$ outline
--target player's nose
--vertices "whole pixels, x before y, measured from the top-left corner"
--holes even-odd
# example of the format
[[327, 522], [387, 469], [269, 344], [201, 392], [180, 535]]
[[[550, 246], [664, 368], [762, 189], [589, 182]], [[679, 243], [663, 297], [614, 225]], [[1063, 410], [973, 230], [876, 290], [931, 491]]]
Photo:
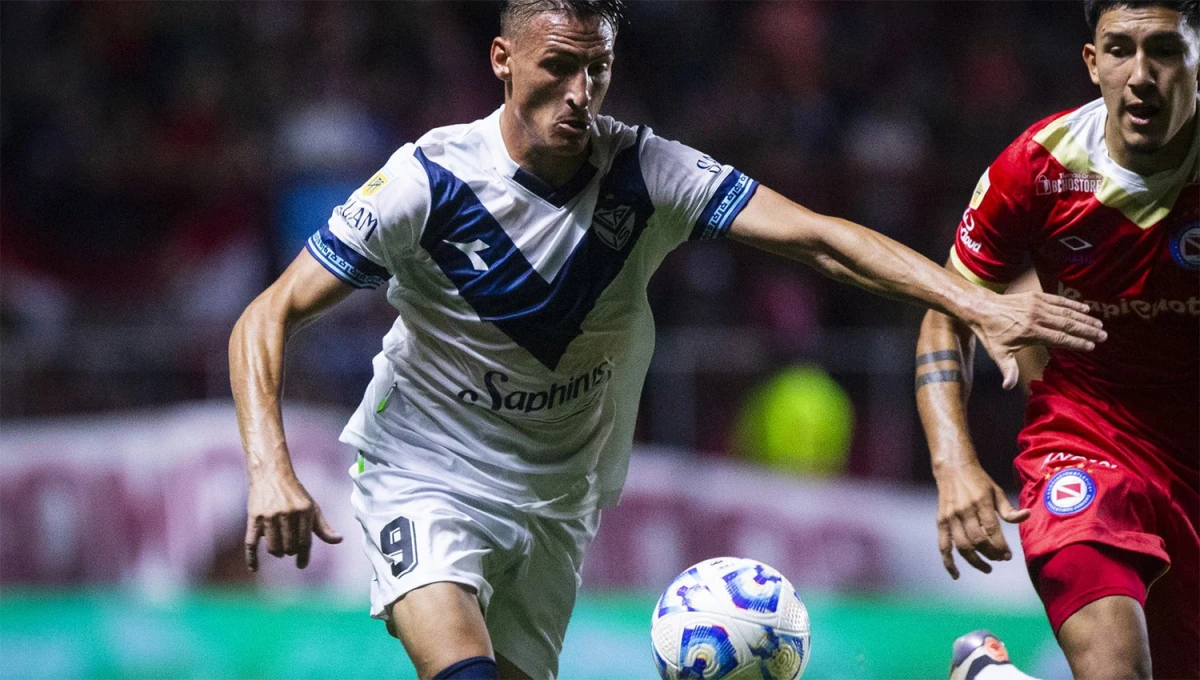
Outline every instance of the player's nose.
[[590, 102], [592, 85], [592, 78], [586, 69], [582, 69], [573, 75], [568, 85], [566, 93], [568, 103], [573, 109], [580, 110], [586, 110]]
[[1152, 61], [1144, 51], [1139, 49], [1134, 57], [1129, 79], [1128, 83], [1131, 88], [1143, 88], [1153, 86], [1155, 81], [1153, 65]]

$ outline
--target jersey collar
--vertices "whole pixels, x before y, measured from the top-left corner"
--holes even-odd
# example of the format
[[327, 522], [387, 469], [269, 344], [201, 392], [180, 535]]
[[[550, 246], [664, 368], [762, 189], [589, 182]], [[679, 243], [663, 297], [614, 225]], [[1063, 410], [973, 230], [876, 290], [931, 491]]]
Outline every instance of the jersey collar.
[[571, 178], [561, 186], [553, 187], [540, 178], [523, 168], [512, 159], [504, 143], [500, 130], [500, 118], [504, 107], [503, 105], [486, 119], [483, 128], [485, 138], [499, 173], [515, 182], [526, 190], [558, 208], [563, 207], [585, 189], [597, 173], [600, 162], [600, 155], [596, 141], [596, 128], [594, 123], [591, 134], [589, 158]]

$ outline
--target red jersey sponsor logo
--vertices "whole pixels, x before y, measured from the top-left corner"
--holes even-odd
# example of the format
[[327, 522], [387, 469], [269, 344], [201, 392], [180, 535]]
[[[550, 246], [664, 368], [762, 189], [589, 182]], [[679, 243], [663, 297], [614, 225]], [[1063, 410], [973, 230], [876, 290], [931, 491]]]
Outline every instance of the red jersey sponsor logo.
[[1118, 318], [1132, 314], [1144, 320], [1153, 320], [1162, 314], [1173, 314], [1200, 317], [1200, 296], [1193, 295], [1185, 299], [1175, 299], [1161, 298], [1156, 300], [1120, 298], [1111, 302], [1082, 299], [1083, 295], [1079, 290], [1066, 286], [1059, 280], [1057, 294], [1072, 300], [1081, 301], [1088, 305], [1095, 314], [1105, 319]]
[[1043, 459], [1041, 467], [1060, 468], [1066, 466], [1088, 465], [1098, 467], [1110, 469], [1118, 469], [1117, 465], [1106, 460], [1090, 458], [1081, 455], [1062, 452], [1054, 452], [1049, 454]]
[[1104, 177], [1099, 174], [1085, 173], [1061, 172], [1056, 178], [1051, 178], [1044, 174], [1039, 175], [1035, 181], [1035, 193], [1040, 196], [1045, 195], [1078, 192], [1095, 194], [1099, 189]]

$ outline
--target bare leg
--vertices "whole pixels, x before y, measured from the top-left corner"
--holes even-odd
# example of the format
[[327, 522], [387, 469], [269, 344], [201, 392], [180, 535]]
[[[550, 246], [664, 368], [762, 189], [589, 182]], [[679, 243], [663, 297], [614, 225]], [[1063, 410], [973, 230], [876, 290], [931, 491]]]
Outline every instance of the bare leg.
[[464, 659], [481, 656], [492, 657], [493, 651], [478, 599], [473, 588], [456, 583], [438, 582], [413, 590], [393, 603], [388, 631], [399, 639], [414, 665], [421, 680], [428, 680], [448, 666]]
[[1128, 596], [1116, 595], [1099, 599], [1086, 605], [1070, 616], [1060, 628], [1057, 636], [1076, 680], [1126, 679], [1151, 680], [1151, 660], [1144, 612], [1137, 601]]

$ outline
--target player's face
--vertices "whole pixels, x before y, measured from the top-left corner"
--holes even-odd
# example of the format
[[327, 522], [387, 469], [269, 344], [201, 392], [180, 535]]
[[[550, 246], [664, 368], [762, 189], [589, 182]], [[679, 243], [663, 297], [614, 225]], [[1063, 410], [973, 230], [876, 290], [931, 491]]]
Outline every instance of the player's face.
[[500, 38], [507, 47], [506, 70], [498, 68], [495, 46], [493, 50], [493, 67], [507, 86], [506, 106], [511, 107], [524, 141], [538, 154], [575, 157], [586, 153], [592, 127], [610, 83], [615, 34], [611, 25], [599, 17], [580, 19], [565, 12], [547, 12], [534, 17], [510, 42]]
[[1111, 148], [1115, 141], [1130, 155], [1141, 156], [1155, 153], [1172, 140], [1194, 113], [1200, 43], [1197, 31], [1188, 26], [1180, 12], [1164, 7], [1148, 6], [1144, 7], [1119, 7], [1106, 11], [1099, 19], [1093, 43], [1085, 46], [1084, 54], [1093, 82], [1099, 85], [1108, 113], [1107, 134], [1116, 138], [1107, 140]]

